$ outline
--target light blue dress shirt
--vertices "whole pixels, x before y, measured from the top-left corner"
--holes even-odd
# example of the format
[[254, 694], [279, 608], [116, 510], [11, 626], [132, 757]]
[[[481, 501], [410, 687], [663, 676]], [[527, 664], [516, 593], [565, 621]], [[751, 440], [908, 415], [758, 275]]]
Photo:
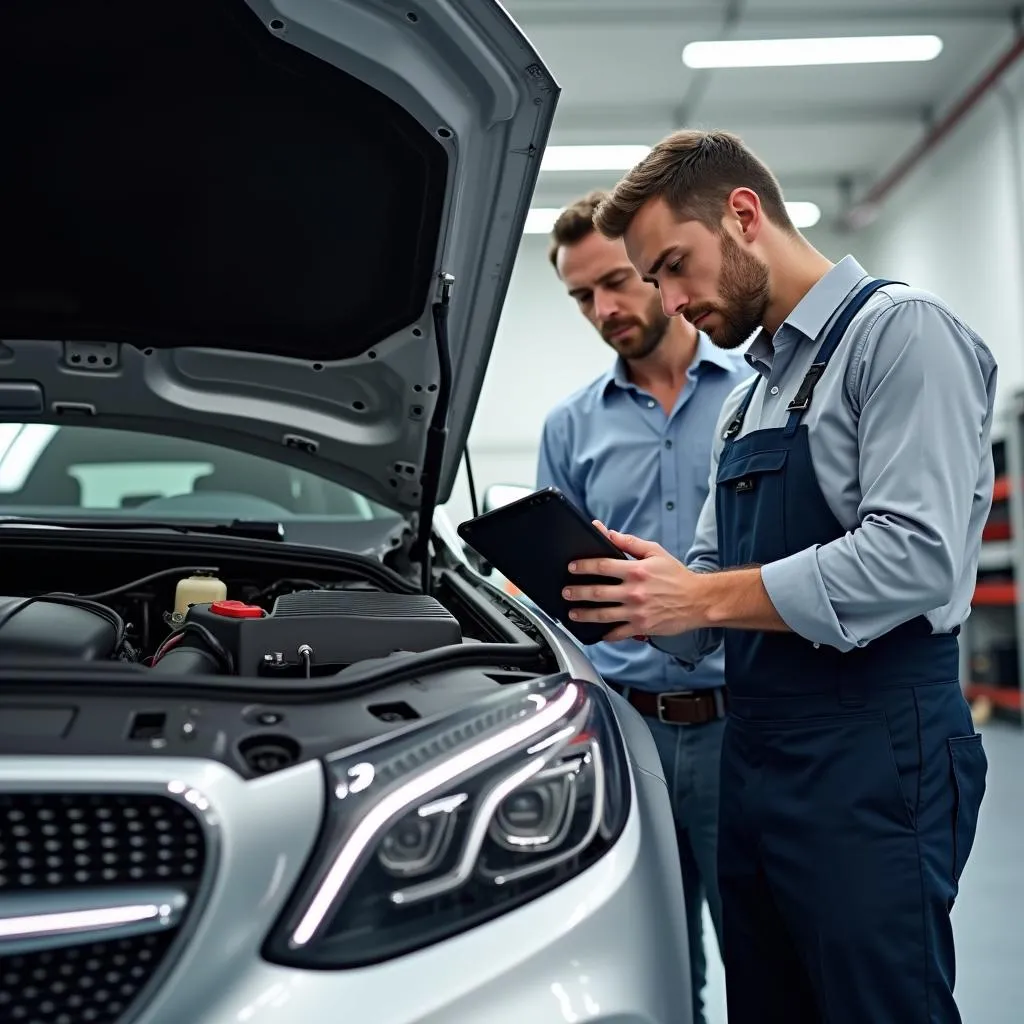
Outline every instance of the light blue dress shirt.
[[[554, 408], [545, 421], [540, 448], [537, 487], [555, 486], [588, 515], [615, 529], [657, 542], [681, 559], [693, 542], [697, 521], [708, 494], [708, 475], [714, 431], [724, 400], [740, 382], [752, 380], [752, 373], [739, 354], [718, 350], [706, 335], [699, 334], [695, 356], [677, 401], [669, 415], [652, 396], [629, 381], [622, 361]], [[637, 689], [660, 692], [723, 686], [724, 664], [721, 652], [714, 653], [692, 672], [683, 671], [676, 660], [646, 643], [629, 640], [588, 646], [587, 653], [604, 679]]]
[[[947, 632], [963, 622], [970, 613], [983, 528], [990, 509], [994, 471], [990, 442], [997, 373], [995, 358], [982, 340], [933, 294], [906, 285], [888, 285], [876, 292], [855, 318], [818, 383], [803, 421], [807, 425], [812, 462], [825, 500], [847, 534], [828, 544], [810, 547], [762, 567], [762, 579], [772, 603], [789, 628], [812, 642], [845, 651], [863, 646], [907, 620], [925, 614], [935, 632]], [[811, 288], [772, 338], [761, 330], [745, 355], [762, 378], [740, 433], [786, 425], [789, 405], [812, 361], [827, 327], [869, 277], [857, 261], [848, 255]], [[710, 652], [720, 655], [721, 630], [705, 629], [650, 641], [691, 668]], [[686, 563], [696, 571], [719, 569], [714, 497], [705, 504]], [[724, 442], [721, 435], [742, 399], [745, 386], [736, 389], [723, 406], [712, 452], [712, 480]]]

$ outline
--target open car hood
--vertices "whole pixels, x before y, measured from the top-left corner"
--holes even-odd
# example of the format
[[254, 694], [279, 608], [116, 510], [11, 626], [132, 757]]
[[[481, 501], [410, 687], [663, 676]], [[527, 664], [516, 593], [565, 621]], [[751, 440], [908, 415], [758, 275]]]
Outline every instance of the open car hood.
[[[495, 0], [101, 0], [7, 0], [0, 43], [0, 78], [5, 96], [4, 157], [0, 164], [0, 419], [19, 422], [88, 423], [216, 441], [329, 477], [397, 510], [414, 510], [423, 502], [428, 429], [438, 399], [448, 406], [447, 442], [430, 487], [439, 502], [448, 498], [477, 401], [559, 91], [536, 52]], [[438, 324], [450, 355], [450, 390]]]

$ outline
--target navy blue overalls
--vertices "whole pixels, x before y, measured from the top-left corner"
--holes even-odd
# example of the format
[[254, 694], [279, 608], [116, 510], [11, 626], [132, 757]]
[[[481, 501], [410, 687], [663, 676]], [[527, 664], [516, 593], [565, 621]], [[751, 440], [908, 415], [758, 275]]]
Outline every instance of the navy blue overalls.
[[[719, 860], [729, 1024], [952, 1024], [961, 1020], [953, 998], [954, 950], [949, 914], [973, 842], [988, 764], [960, 688], [957, 632], [936, 636], [922, 615], [848, 654], [785, 632], [724, 631], [729, 706], [722, 757]], [[812, 465], [806, 425], [800, 422], [828, 362], [856, 312], [883, 281], [871, 281], [855, 297], [830, 328], [790, 408], [787, 425], [737, 436], [761, 377], [757, 377], [727, 429], [717, 475], [716, 502], [720, 563], [723, 568], [767, 563], [846, 535], [823, 496]]]

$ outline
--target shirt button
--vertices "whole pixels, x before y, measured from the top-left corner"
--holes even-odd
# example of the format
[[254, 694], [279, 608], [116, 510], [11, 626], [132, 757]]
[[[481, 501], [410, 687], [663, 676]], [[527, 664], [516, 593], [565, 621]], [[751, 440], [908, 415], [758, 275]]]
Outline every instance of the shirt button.
[[773, 395], [777, 395], [779, 392], [779, 388], [778, 386], [774, 386], [770, 389], [770, 393]]
[[665, 441], [664, 445], [666, 449], [671, 449], [672, 447], [672, 442], [670, 439]]
[[674, 502], [670, 501], [669, 501], [667, 502], [666, 503], [666, 508], [670, 511], [674, 509]]
[[656, 404], [657, 403], [653, 400], [649, 400], [648, 403], [648, 407], [650, 408], [654, 408]]

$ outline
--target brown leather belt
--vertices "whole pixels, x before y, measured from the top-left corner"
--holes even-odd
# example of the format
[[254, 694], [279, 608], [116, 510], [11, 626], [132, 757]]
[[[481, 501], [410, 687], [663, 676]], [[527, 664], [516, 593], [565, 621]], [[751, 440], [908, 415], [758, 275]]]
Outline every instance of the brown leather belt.
[[609, 686], [621, 694], [644, 716], [655, 718], [664, 723], [684, 725], [700, 725], [721, 719], [725, 716], [728, 704], [726, 689], [722, 687], [704, 690], [655, 693], [625, 687], [619, 684], [609, 682]]

